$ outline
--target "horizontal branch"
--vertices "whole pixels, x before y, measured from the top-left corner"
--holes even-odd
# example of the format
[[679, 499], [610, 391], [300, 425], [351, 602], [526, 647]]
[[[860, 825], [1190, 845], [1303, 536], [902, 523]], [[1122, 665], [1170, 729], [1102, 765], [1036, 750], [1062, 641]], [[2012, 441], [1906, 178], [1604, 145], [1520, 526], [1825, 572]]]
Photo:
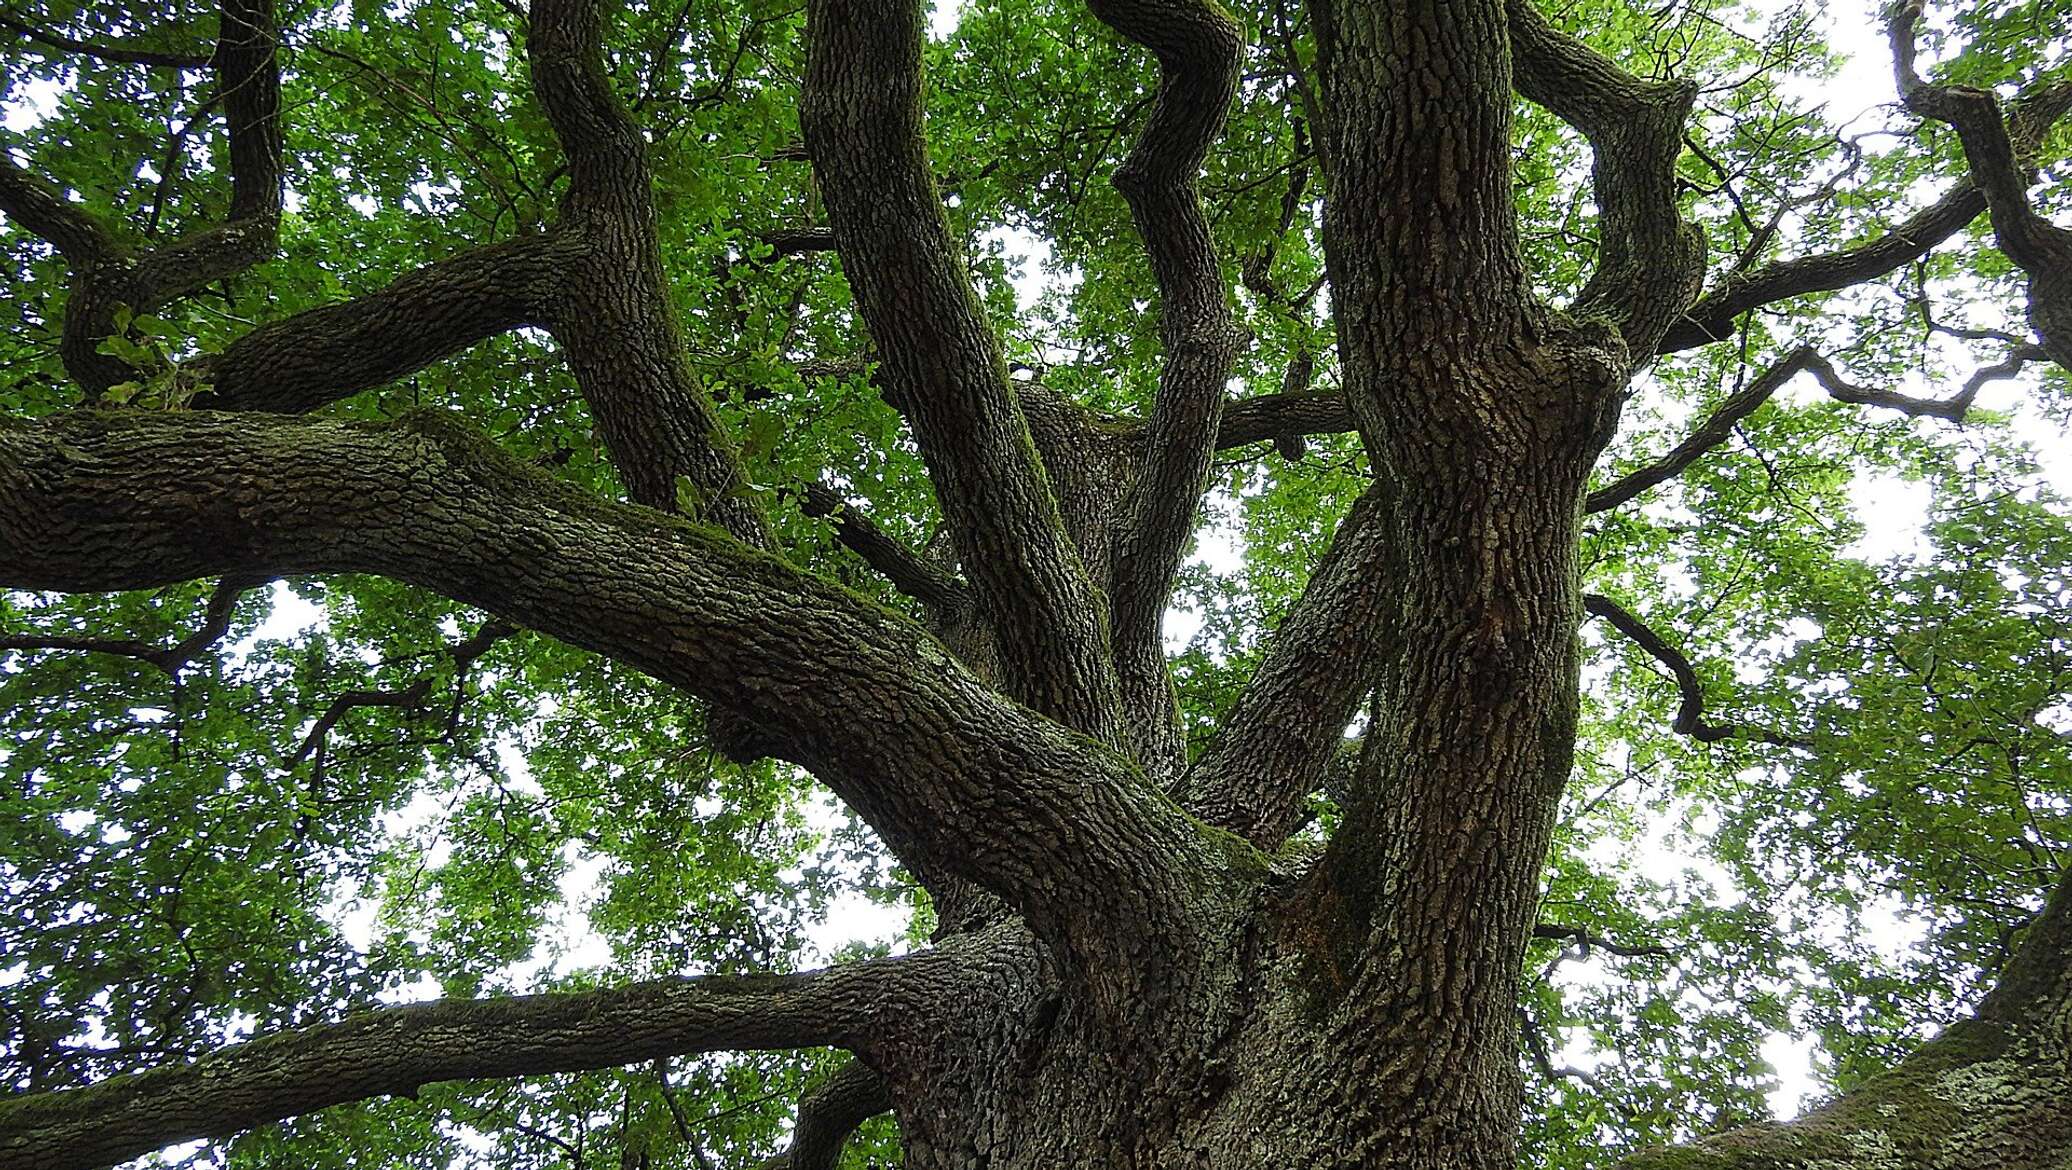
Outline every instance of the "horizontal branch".
[[387, 286], [343, 302], [322, 306], [257, 328], [231, 345], [202, 372], [211, 387], [192, 401], [195, 408], [302, 413], [405, 376], [498, 334], [547, 320], [556, 287], [580, 244], [559, 233], [551, 233], [510, 240], [469, 250], [419, 268]]
[[411, 583], [610, 657], [708, 699], [753, 715], [865, 817], [900, 855], [976, 882], [1007, 898], [1039, 933], [1068, 941], [1112, 928], [1187, 919], [1205, 874], [1224, 864], [1193, 823], [1120, 759], [990, 690], [917, 626], [850, 592], [703, 526], [590, 496], [510, 457], [445, 414], [424, 411], [391, 425], [198, 412], [77, 412], [28, 424], [0, 424], [0, 587], [85, 591], [144, 587], [219, 573], [370, 572]]
[[1793, 349], [1744, 388], [1727, 399], [1668, 453], [1587, 496], [1584, 511], [1594, 513], [1617, 507], [1676, 476], [1727, 439], [1735, 427], [1799, 374], [1808, 372], [1838, 402], [1891, 409], [1917, 417], [1934, 417], [1961, 423], [1985, 385], [2017, 375], [2031, 362], [2047, 356], [2039, 346], [2018, 346], [2005, 360], [1975, 369], [1958, 392], [1945, 398], [1923, 398], [1851, 383], [1826, 358], [1804, 345]]
[[1216, 448], [1222, 450], [1257, 442], [1272, 442], [1282, 446], [1306, 436], [1345, 433], [1355, 429], [1344, 395], [1333, 392], [1300, 392], [1260, 396], [1231, 402], [1223, 411], [1216, 439]]
[[[316, 721], [295, 751], [283, 763], [292, 769], [321, 750], [329, 734], [345, 716], [356, 710], [370, 708], [410, 709], [422, 706], [434, 683], [432, 675], [425, 675], [402, 687], [382, 689], [360, 689], [347, 691], [335, 697]], [[470, 667], [497, 642], [515, 633], [516, 629], [501, 622], [486, 623], [474, 636], [446, 648], [457, 679], [464, 680]], [[455, 722], [459, 713], [459, 701], [456, 697]]]
[[147, 662], [169, 676], [176, 677], [196, 657], [219, 641], [227, 632], [237, 604], [243, 594], [261, 582], [251, 579], [225, 576], [212, 593], [205, 610], [202, 624], [191, 634], [168, 647], [131, 639], [26, 635], [0, 637], [0, 651], [69, 651], [107, 654], [133, 658]]
[[1620, 944], [1593, 933], [1583, 927], [1560, 924], [1540, 923], [1533, 928], [1532, 937], [1536, 939], [1564, 941], [1574, 943], [1586, 953], [1592, 950], [1601, 950], [1621, 957], [1636, 958], [1640, 957], [1667, 958], [1673, 957], [1673, 952], [1665, 947], [1648, 944]]
[[901, 959], [795, 975], [667, 979], [598, 991], [478, 1000], [449, 1000], [380, 1009], [224, 1048], [186, 1064], [117, 1077], [83, 1088], [0, 1100], [0, 1161], [14, 1170], [89, 1170], [177, 1142], [227, 1136], [258, 1125], [330, 1106], [385, 1095], [413, 1096], [424, 1085], [460, 1079], [513, 1077], [613, 1067], [663, 1056], [714, 1051], [855, 1045], [882, 1009], [887, 985], [898, 978]]
[[1705, 743], [1736, 739], [1767, 743], [1780, 746], [1806, 746], [1806, 742], [1771, 730], [1744, 725], [1712, 723], [1704, 718], [1705, 697], [1702, 683], [1689, 659], [1682, 653], [1629, 611], [1602, 594], [1586, 594], [1584, 599], [1587, 612], [1605, 620], [1669, 670], [1679, 690], [1680, 704], [1671, 729]]
[[7, 29], [37, 44], [66, 53], [109, 62], [191, 70], [204, 68], [213, 60], [208, 53], [172, 51], [119, 42], [89, 42], [36, 27], [0, 12], [0, 29]]

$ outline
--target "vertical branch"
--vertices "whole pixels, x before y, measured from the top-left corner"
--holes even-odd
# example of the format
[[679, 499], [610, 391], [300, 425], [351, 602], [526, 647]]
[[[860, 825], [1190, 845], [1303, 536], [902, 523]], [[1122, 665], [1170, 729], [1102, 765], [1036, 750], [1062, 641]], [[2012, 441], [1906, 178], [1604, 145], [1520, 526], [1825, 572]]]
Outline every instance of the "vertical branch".
[[922, 127], [921, 6], [914, 0], [817, 0], [808, 7], [808, 65], [801, 98], [801, 119], [846, 275], [882, 359], [880, 376], [888, 395], [909, 419], [949, 525], [961, 565], [998, 637], [1006, 686], [1016, 697], [1080, 730], [1112, 743], [1121, 739], [1115, 671], [1109, 652], [1105, 605], [1067, 534], [1025, 418], [1008, 384], [1000, 353], [955, 248], [927, 159]]
[[1162, 614], [1208, 478], [1227, 382], [1240, 340], [1232, 319], [1211, 230], [1200, 203], [1196, 179], [1235, 96], [1243, 45], [1242, 32], [1220, 8], [1203, 0], [1093, 0], [1092, 9], [1108, 26], [1151, 51], [1160, 63], [1160, 81], [1145, 126], [1113, 181], [1129, 205], [1158, 287], [1164, 360], [1158, 390], [1146, 430], [1144, 458], [1113, 558], [1113, 637], [1117, 667], [1139, 758], [1155, 771], [1177, 766], [1184, 752], [1160, 635]]
[[549, 327], [563, 348], [631, 498], [649, 506], [710, 520], [751, 545], [771, 547], [767, 518], [750, 496], [737, 453], [709, 398], [692, 373], [658, 245], [656, 212], [644, 135], [611, 87], [603, 65], [601, 0], [540, 0], [533, 8], [527, 45], [534, 87], [568, 158], [570, 181], [559, 227], [577, 242], [549, 309]]

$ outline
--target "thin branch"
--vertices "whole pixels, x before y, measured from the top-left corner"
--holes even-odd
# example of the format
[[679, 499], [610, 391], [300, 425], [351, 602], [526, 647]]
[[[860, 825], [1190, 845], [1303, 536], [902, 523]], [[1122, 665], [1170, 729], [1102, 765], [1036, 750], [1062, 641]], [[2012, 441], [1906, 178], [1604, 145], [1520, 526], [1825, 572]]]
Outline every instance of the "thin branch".
[[0, 13], [0, 29], [8, 29], [39, 44], [71, 54], [86, 56], [108, 62], [190, 70], [206, 68], [213, 59], [209, 54], [155, 49], [124, 43], [88, 42], [35, 27], [5, 13]]
[[1675, 953], [1666, 947], [1649, 944], [1620, 944], [1593, 933], [1584, 927], [1549, 923], [1541, 923], [1534, 926], [1532, 937], [1537, 939], [1566, 941], [1575, 944], [1586, 954], [1592, 950], [1600, 950], [1622, 957], [1673, 958]]
[[1587, 496], [1584, 511], [1594, 513], [1618, 507], [1679, 474], [1730, 436], [1736, 426], [1800, 373], [1810, 373], [1833, 398], [1841, 402], [1892, 409], [1917, 417], [1933, 417], [1962, 423], [1980, 391], [1990, 383], [2017, 375], [2031, 362], [2046, 357], [2041, 347], [2021, 346], [2002, 361], [1976, 369], [1957, 393], [1945, 398], [1924, 398], [1849, 383], [1827, 359], [1803, 344], [1793, 349], [1743, 389], [1729, 398], [1668, 453]]
[[1721, 724], [1708, 721], [1704, 718], [1705, 697], [1702, 683], [1689, 659], [1628, 610], [1603, 595], [1591, 593], [1583, 596], [1588, 613], [1605, 620], [1669, 670], [1679, 690], [1680, 702], [1672, 727], [1673, 731], [1707, 743], [1733, 739], [1796, 747], [1808, 746], [1808, 742], [1772, 730], [1739, 724]]
[[0, 637], [0, 651], [73, 651], [108, 654], [139, 659], [152, 665], [170, 677], [176, 678], [192, 660], [217, 643], [227, 633], [237, 603], [244, 593], [262, 583], [258, 579], [226, 576], [218, 584], [207, 602], [202, 623], [194, 632], [171, 646], [165, 647], [130, 639], [79, 638], [30, 635]]
[[[345, 716], [356, 710], [368, 708], [412, 709], [423, 705], [436, 679], [428, 674], [402, 687], [383, 689], [357, 689], [344, 692], [335, 697], [312, 726], [296, 750], [285, 759], [284, 766], [292, 769], [323, 749], [330, 733]], [[497, 642], [516, 633], [516, 627], [500, 622], [491, 622], [483, 625], [474, 636], [447, 648], [446, 653], [451, 661], [456, 689], [463, 687], [471, 665]], [[457, 723], [459, 708], [457, 700], [452, 721]]]

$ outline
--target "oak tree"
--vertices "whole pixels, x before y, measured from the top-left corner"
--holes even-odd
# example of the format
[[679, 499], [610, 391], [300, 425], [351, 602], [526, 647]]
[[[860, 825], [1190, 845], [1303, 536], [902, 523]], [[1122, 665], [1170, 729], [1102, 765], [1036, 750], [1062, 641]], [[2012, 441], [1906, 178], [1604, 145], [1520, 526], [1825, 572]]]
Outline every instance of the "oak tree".
[[[2023, 443], [2063, 419], [2072, 349], [2072, 35], [2055, 0], [1897, 6], [1876, 15], [1886, 102], [1853, 119], [1818, 88], [1843, 65], [1804, 10], [1540, 0], [978, 0], [932, 26], [920, 0], [431, 0], [370, 3], [12, 0], [0, 190], [8, 305], [0, 346], [0, 877], [0, 1164], [98, 1167], [174, 1145], [225, 1165], [719, 1166], [1108, 1167], [2057, 1167], [2072, 1149], [2072, 516]], [[912, 909], [908, 940], [818, 956], [808, 928], [848, 890]], [[1788, 1122], [1768, 1119], [1766, 1044], [1786, 1033], [1818, 1041], [1828, 1101]], [[1927, 489], [1929, 525], [1912, 552], [1867, 551], [1852, 507]], [[609, 945], [602, 961], [558, 964], [540, 942], [573, 913]], [[285, 633], [267, 614], [299, 597], [323, 620]]]

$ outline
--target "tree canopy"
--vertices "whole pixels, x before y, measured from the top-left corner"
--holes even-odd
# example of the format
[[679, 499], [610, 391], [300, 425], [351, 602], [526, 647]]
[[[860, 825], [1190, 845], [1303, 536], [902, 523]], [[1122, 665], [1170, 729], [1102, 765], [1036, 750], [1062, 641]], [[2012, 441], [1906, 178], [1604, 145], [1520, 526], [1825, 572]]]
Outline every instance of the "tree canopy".
[[[898, 1072], [1012, 929], [1034, 1019], [1094, 1020], [1250, 948], [1199, 926], [1285, 897], [1338, 908], [1373, 937], [1420, 938], [1405, 887], [1451, 905], [1489, 888], [1488, 979], [1458, 991], [1524, 1087], [1516, 1165], [1585, 1168], [1770, 1119], [1780, 1037], [1811, 1046], [1818, 1095], [1871, 1086], [2000, 988], [2069, 978], [2072, 858], [2072, 501], [2072, 8], [2059, 0], [1897, 5], [1856, 30], [1812, 7], [1703, 0], [1480, 4], [982, 0], [934, 14], [889, 0], [0, 1], [0, 267], [0, 1151], [88, 1166], [153, 1151], [206, 1166], [862, 1167], [913, 1162], [956, 1164]], [[1301, 977], [1330, 1005], [1418, 983], [1418, 961], [1326, 942]], [[1450, 369], [1546, 406], [1492, 428]], [[1473, 882], [1422, 853], [1424, 841], [1490, 833]], [[842, 916], [867, 903], [896, 910], [897, 937], [855, 938]], [[1484, 805], [1417, 793], [1515, 773]], [[1463, 764], [1426, 742], [1449, 729], [1481, 753]]]

